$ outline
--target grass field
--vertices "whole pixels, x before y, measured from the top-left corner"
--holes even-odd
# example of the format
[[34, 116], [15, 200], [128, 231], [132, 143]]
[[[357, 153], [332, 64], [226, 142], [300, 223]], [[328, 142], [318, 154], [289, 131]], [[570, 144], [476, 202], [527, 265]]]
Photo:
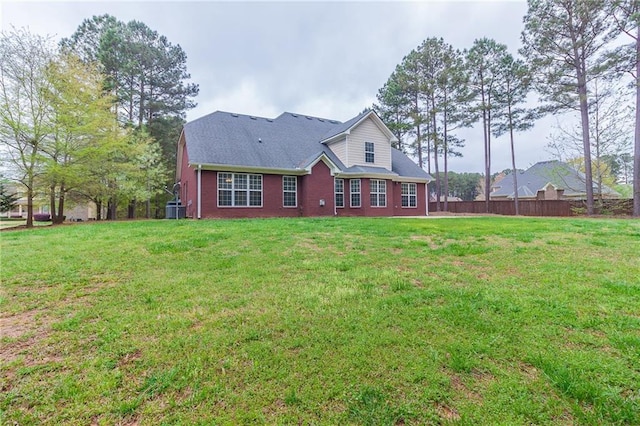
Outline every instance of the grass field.
[[497, 218], [437, 219], [283, 219], [216, 221], [145, 221], [85, 224], [0, 233], [2, 290], [0, 302], [1, 422], [7, 424], [149, 425], [164, 424], [488, 424], [640, 424], [640, 220]]

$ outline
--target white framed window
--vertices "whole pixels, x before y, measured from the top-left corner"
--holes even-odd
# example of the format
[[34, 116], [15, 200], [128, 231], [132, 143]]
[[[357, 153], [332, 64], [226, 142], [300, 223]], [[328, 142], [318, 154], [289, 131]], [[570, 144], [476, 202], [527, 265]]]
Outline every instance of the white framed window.
[[297, 207], [297, 176], [283, 176], [283, 207]]
[[339, 208], [343, 208], [344, 206], [344, 179], [335, 178], [334, 182], [335, 192], [335, 206]]
[[365, 162], [369, 163], [373, 163], [375, 162], [374, 143], [372, 142], [365, 142]]
[[401, 183], [401, 204], [403, 208], [413, 208], [417, 207], [417, 183]]
[[218, 172], [218, 207], [262, 207], [262, 175], [236, 173]]
[[371, 207], [386, 207], [386, 181], [384, 180], [370, 179], [370, 203]]
[[361, 207], [361, 179], [350, 179], [350, 208], [357, 208]]

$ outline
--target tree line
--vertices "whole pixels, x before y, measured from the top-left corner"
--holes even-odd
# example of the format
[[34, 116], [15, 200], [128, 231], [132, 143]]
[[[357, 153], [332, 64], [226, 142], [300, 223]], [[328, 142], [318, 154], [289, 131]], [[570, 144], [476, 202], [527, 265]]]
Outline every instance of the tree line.
[[[579, 118], [579, 128], [550, 143], [553, 148], [580, 158], [579, 165], [585, 173], [588, 215], [594, 212], [594, 173], [596, 189], [602, 187], [602, 171], [611, 161], [611, 156], [621, 158], [615, 162], [620, 167], [628, 163], [628, 157], [633, 155], [633, 181], [634, 215], [640, 217], [640, 87], [637, 82], [640, 71], [640, 8], [638, 0], [529, 0], [521, 36], [522, 46], [517, 55], [512, 55], [504, 44], [485, 38], [477, 39], [469, 49], [455, 49], [441, 38], [428, 38], [406, 55], [377, 94], [377, 104], [373, 107], [397, 137], [399, 149], [416, 157], [419, 165], [435, 176], [434, 190], [437, 196], [437, 209], [440, 210], [440, 194], [450, 194], [448, 158], [460, 155], [465, 142], [457, 134], [457, 130], [480, 123], [484, 148], [484, 198], [488, 206], [490, 190], [492, 137], [509, 136], [515, 209], [518, 214], [518, 190], [515, 142], [516, 133], [531, 128], [537, 119], [547, 114], [576, 113]], [[636, 98], [635, 107], [619, 108], [624, 97], [621, 93], [628, 93]], [[635, 115], [635, 126], [623, 127], [627, 117]], [[537, 107], [530, 107], [533, 94], [538, 96]], [[447, 210], [447, 196], [443, 207]]]
[[118, 208], [127, 207], [127, 217], [133, 217], [143, 209], [145, 217], [150, 217], [152, 199], [162, 200], [163, 188], [171, 181], [176, 159], [175, 146], [184, 122], [186, 111], [195, 106], [193, 99], [198, 93], [198, 86], [188, 82], [190, 76], [186, 69], [186, 55], [180, 46], [172, 44], [165, 38], [139, 21], [124, 23], [109, 15], [104, 15], [85, 20], [71, 37], [54, 44], [51, 38], [32, 34], [24, 29], [13, 29], [0, 35], [0, 142], [3, 165], [11, 178], [25, 186], [27, 201], [27, 227], [33, 226], [33, 201], [35, 197], [48, 197], [53, 224], [64, 221], [65, 203], [69, 200], [94, 201], [99, 220], [104, 207], [108, 219], [118, 218]]

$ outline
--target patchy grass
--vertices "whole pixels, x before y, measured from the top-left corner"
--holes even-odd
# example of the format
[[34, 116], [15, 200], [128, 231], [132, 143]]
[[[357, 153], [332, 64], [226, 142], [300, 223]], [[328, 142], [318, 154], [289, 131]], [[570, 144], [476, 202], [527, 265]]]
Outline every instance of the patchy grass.
[[9, 424], [251, 424], [255, 423], [346, 424], [640, 424], [640, 222], [632, 220], [497, 218], [413, 219], [286, 219], [215, 221], [145, 221], [52, 227], [1, 233], [2, 289], [0, 296], [1, 422]]

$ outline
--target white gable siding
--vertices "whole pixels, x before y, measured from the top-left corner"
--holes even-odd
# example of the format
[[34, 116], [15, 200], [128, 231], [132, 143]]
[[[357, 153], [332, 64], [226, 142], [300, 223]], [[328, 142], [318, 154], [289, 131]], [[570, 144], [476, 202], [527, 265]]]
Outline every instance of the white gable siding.
[[[368, 118], [356, 127], [352, 129], [347, 139], [348, 140], [347, 147], [348, 152], [344, 159], [339, 157], [348, 168], [355, 165], [368, 166], [383, 167], [389, 170], [392, 170], [391, 159], [391, 146], [388, 138], [372, 120]], [[367, 163], [365, 160], [365, 142], [372, 142], [374, 145], [374, 163]]]
[[346, 165], [347, 163], [347, 145], [346, 138], [342, 138], [342, 139], [336, 142], [329, 144], [330, 148], [337, 157]]

